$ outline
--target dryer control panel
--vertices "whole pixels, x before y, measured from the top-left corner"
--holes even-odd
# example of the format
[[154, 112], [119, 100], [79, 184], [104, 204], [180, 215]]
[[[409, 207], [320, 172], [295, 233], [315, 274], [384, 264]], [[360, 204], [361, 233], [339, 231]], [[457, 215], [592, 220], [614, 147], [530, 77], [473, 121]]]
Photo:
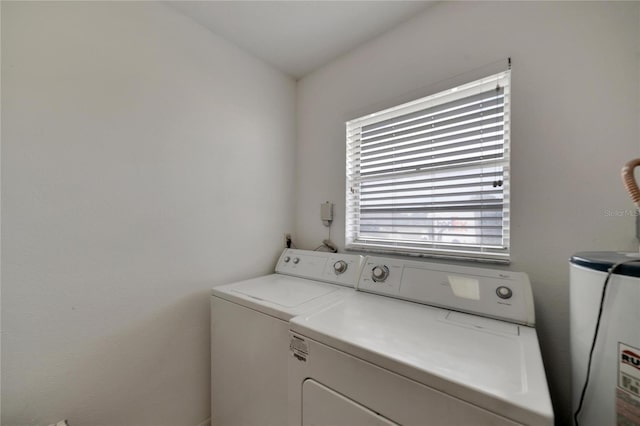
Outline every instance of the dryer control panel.
[[464, 312], [490, 317], [531, 326], [535, 326], [535, 319], [533, 297], [528, 276], [523, 273], [484, 268], [468, 267], [370, 256], [366, 258], [358, 285], [358, 290], [374, 293]]
[[280, 257], [276, 269], [277, 273], [289, 275], [337, 284], [351, 287], [355, 287], [359, 279], [364, 257], [359, 255], [313, 251], [294, 249], [286, 249]]

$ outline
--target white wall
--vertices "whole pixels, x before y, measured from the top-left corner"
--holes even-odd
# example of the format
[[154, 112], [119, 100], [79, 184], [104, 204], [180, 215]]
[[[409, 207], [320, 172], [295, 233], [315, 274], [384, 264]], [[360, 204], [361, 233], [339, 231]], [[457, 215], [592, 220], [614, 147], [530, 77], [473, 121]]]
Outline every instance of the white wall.
[[209, 417], [209, 290], [213, 285], [270, 272], [281, 249], [283, 232], [291, 231], [293, 190], [291, 182], [295, 128], [295, 82], [159, 3], [76, 2], [2, 3], [2, 425], [43, 425], [65, 418], [73, 425], [196, 425]]
[[[2, 395], [2, 378], [1, 365], [2, 355], [1, 334], [2, 326], [1, 322], [2, 314], [1, 302], [2, 298], [1, 295], [2, 291], [1, 266], [1, 260], [0, 262], [0, 395]], [[0, 114], [0, 193], [1, 191], [1, 155], [2, 137], [1, 133], [2, 125], [1, 112]], [[1, 30], [2, 8], [0, 5], [0, 47], [1, 45]], [[1, 197], [0, 195], [0, 241], [1, 239]], [[2, 406], [1, 402], [2, 398], [0, 396], [0, 421], [1, 423], [2, 410]], [[0, 52], [0, 70], [2, 67], [1, 54]], [[0, 86], [0, 100], [2, 99], [1, 90], [1, 83]], [[1, 258], [1, 242], [0, 244], [0, 260]]]
[[568, 340], [568, 257], [577, 250], [634, 249], [633, 217], [607, 217], [604, 210], [633, 209], [620, 181], [619, 170], [627, 160], [638, 156], [638, 3], [511, 2], [440, 2], [396, 29], [372, 41], [300, 80], [298, 86], [298, 135], [295, 244], [304, 248], [315, 248], [328, 233], [319, 220], [319, 203], [329, 200], [337, 204], [332, 238], [340, 247], [344, 247], [344, 121], [408, 99], [426, 95], [443, 86], [473, 79], [484, 65], [513, 57], [512, 91], [512, 270], [528, 272], [532, 280], [536, 299], [538, 330], [558, 419], [569, 425], [570, 401], [570, 370]]

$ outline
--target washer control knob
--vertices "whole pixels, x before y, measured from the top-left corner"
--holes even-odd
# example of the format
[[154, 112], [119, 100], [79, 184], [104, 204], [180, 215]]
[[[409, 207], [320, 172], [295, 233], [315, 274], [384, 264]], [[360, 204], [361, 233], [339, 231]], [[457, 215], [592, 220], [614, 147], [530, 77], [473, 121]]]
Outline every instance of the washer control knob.
[[296, 257], [296, 258], [293, 259], [293, 263], [296, 264], [298, 264], [300, 261], [300, 259]]
[[335, 262], [333, 266], [334, 270], [335, 273], [339, 275], [340, 274], [344, 273], [347, 269], [348, 268], [348, 264], [343, 260], [338, 260], [340, 261]]
[[502, 299], [508, 299], [512, 297], [513, 293], [511, 289], [505, 286], [501, 286], [496, 289], [496, 295]]
[[282, 260], [286, 263], [288, 263], [290, 261], [290, 257], [288, 256], [287, 256]]
[[384, 282], [388, 276], [389, 274], [389, 270], [387, 266], [383, 265], [378, 265], [373, 268], [371, 273], [373, 281], [376, 282]]

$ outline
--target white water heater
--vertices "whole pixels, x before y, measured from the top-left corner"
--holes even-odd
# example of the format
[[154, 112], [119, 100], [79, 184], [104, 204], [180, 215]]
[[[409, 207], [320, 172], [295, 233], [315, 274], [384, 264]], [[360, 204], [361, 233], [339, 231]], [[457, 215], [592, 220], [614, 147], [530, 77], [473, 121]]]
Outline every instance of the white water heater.
[[[578, 416], [578, 425], [583, 426], [640, 426], [640, 262], [623, 264], [616, 267], [608, 282], [603, 303], [599, 329], [591, 361], [591, 369], [581, 411]], [[587, 376], [587, 370], [603, 293], [603, 287], [610, 268], [621, 262], [627, 262], [640, 257], [637, 253], [631, 255], [617, 252], [582, 252], [574, 255], [570, 262], [570, 323], [572, 370], [572, 398], [574, 415], [578, 408]]]

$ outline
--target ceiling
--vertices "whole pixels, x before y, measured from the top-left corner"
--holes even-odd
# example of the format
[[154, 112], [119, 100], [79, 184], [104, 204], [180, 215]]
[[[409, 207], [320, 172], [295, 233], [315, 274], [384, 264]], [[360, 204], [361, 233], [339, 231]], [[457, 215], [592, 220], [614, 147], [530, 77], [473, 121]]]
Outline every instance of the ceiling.
[[301, 77], [363, 43], [389, 30], [430, 5], [433, 1], [304, 1], [168, 1], [170, 6], [231, 42], [295, 78]]

